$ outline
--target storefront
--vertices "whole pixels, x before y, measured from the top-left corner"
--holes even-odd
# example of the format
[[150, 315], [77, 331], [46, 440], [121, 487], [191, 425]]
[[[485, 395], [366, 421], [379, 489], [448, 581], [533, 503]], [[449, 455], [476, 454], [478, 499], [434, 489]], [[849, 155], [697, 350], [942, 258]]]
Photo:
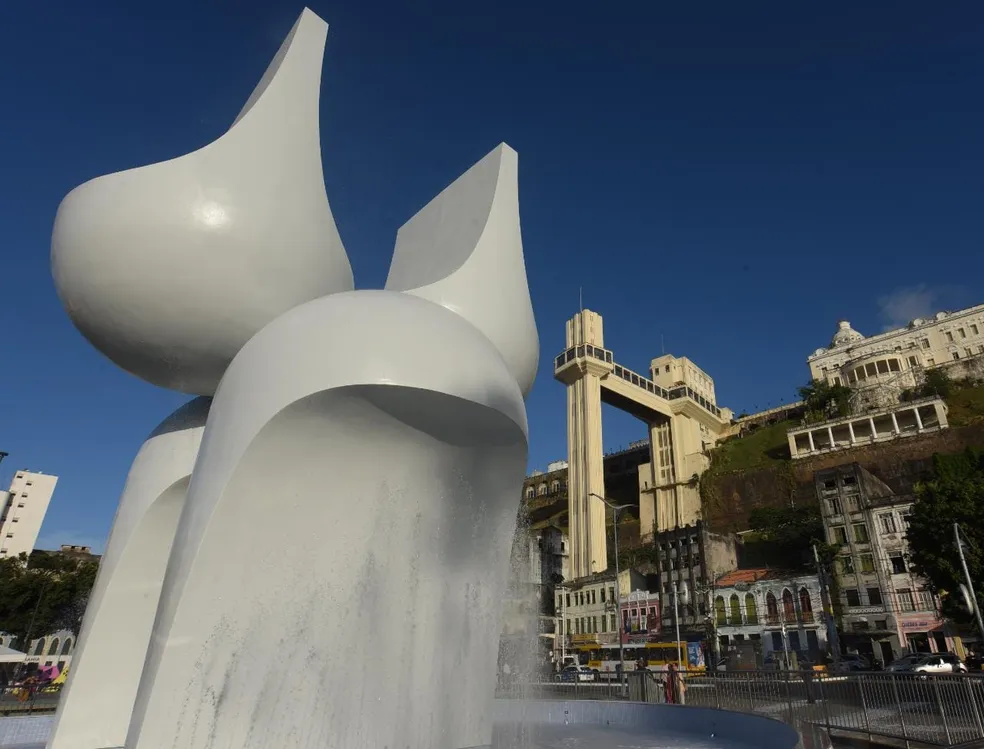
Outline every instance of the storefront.
[[910, 652], [922, 653], [953, 652], [954, 648], [953, 638], [945, 628], [944, 623], [937, 615], [924, 612], [908, 615], [902, 614], [898, 616], [898, 624], [901, 640]]

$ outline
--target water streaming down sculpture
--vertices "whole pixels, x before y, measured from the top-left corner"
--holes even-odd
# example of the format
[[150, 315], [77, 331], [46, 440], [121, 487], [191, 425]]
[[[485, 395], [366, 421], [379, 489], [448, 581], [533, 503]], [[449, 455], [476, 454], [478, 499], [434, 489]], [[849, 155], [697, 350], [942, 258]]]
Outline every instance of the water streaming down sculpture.
[[[326, 25], [305, 10], [233, 127], [213, 144], [176, 160], [92, 180], [69, 194], [60, 208], [52, 240], [52, 266], [58, 292], [78, 329], [118, 365], [158, 385], [214, 396], [173, 543], [136, 699], [117, 693], [110, 699], [117, 713], [132, 710], [127, 749], [234, 747], [464, 747], [489, 743], [501, 598], [527, 452], [525, 397], [536, 374], [538, 347], [519, 230], [516, 153], [503, 144], [456, 181], [400, 230], [386, 291], [352, 291], [351, 271], [324, 195], [317, 129], [317, 96]], [[84, 705], [84, 692], [69, 686], [52, 749], [97, 749], [81, 728], [74, 744], [65, 738]], [[103, 641], [114, 634], [107, 595], [86, 614], [87, 642]], [[119, 564], [105, 568], [99, 584], [109, 589], [125, 578]]]

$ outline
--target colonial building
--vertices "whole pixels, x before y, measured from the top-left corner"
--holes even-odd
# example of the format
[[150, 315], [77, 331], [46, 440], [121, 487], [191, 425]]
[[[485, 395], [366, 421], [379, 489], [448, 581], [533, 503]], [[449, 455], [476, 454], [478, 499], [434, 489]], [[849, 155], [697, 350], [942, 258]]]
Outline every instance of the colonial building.
[[[28, 648], [24, 650], [25, 656], [23, 662], [29, 669], [50, 666], [57, 666], [60, 671], [64, 671], [71, 663], [76, 643], [76, 636], [70, 630], [62, 630], [31, 640]], [[14, 636], [6, 633], [0, 633], [0, 646], [22, 651], [21, 645]]]
[[905, 327], [866, 337], [852, 328], [849, 322], [841, 321], [829, 347], [818, 349], [807, 359], [814, 379], [825, 379], [832, 384], [865, 386], [872, 378], [883, 385], [897, 380], [900, 389], [913, 386], [922, 370], [948, 365], [955, 380], [970, 375], [980, 369], [984, 353], [984, 304], [952, 312], [939, 312], [931, 319], [914, 319]]
[[769, 652], [797, 651], [817, 663], [828, 650], [819, 578], [817, 576], [766, 569], [734, 570], [719, 577], [713, 585], [713, 614], [720, 654], [725, 655], [749, 642], [759, 659], [767, 658]]
[[643, 642], [660, 639], [662, 632], [660, 613], [661, 600], [659, 594], [643, 590], [633, 590], [621, 603], [621, 615], [623, 639], [627, 642]]
[[912, 401], [898, 402], [857, 412], [850, 415], [817, 423], [805, 423], [788, 431], [787, 436], [791, 458], [797, 459], [835, 450], [895, 440], [900, 438], [948, 429], [947, 406], [938, 395]]
[[598, 574], [569, 581], [557, 589], [555, 603], [558, 621], [557, 628], [558, 640], [556, 650], [562, 653], [579, 646], [617, 644], [619, 635], [619, 600], [623, 601], [622, 612], [631, 611], [631, 606], [626, 605], [632, 593], [646, 590], [646, 577], [635, 569], [621, 570], [617, 582], [619, 590], [616, 597], [616, 576], [613, 569]]
[[888, 485], [857, 464], [853, 463], [815, 472], [814, 479], [828, 542], [839, 548], [835, 569], [840, 595], [842, 646], [887, 663], [908, 651], [941, 652], [952, 650], [954, 644], [939, 614], [938, 602], [929, 590], [927, 581], [913, 572], [908, 561], [909, 550], [905, 538], [906, 522], [914, 497], [896, 495]]

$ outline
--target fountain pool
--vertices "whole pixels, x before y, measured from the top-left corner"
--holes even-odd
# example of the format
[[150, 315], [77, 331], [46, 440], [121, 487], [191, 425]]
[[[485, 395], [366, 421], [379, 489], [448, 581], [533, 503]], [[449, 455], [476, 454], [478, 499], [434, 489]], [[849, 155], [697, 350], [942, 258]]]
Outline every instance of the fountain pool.
[[[765, 717], [708, 708], [621, 702], [579, 701], [540, 701], [496, 700], [493, 710], [494, 727], [491, 746], [472, 749], [598, 749], [616, 747], [623, 749], [765, 749], [793, 749], [799, 744], [799, 735], [791, 726]], [[53, 716], [0, 718], [0, 749], [43, 749], [49, 739], [53, 725]]]

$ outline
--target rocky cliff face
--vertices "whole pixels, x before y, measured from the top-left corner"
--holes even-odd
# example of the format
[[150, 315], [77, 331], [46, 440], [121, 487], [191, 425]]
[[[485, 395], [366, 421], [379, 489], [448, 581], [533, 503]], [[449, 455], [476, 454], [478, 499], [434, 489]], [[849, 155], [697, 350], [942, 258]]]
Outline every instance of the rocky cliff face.
[[817, 502], [813, 481], [814, 472], [844, 464], [857, 463], [885, 483], [897, 494], [910, 494], [917, 481], [925, 477], [931, 468], [931, 458], [936, 453], [958, 453], [968, 448], [984, 446], [984, 424], [954, 428], [931, 434], [901, 439], [895, 442], [862, 446], [795, 461], [777, 463], [765, 467], [719, 474], [709, 473], [701, 482], [704, 520], [717, 533], [736, 532], [748, 529], [748, 515], [756, 506], [776, 507]]

